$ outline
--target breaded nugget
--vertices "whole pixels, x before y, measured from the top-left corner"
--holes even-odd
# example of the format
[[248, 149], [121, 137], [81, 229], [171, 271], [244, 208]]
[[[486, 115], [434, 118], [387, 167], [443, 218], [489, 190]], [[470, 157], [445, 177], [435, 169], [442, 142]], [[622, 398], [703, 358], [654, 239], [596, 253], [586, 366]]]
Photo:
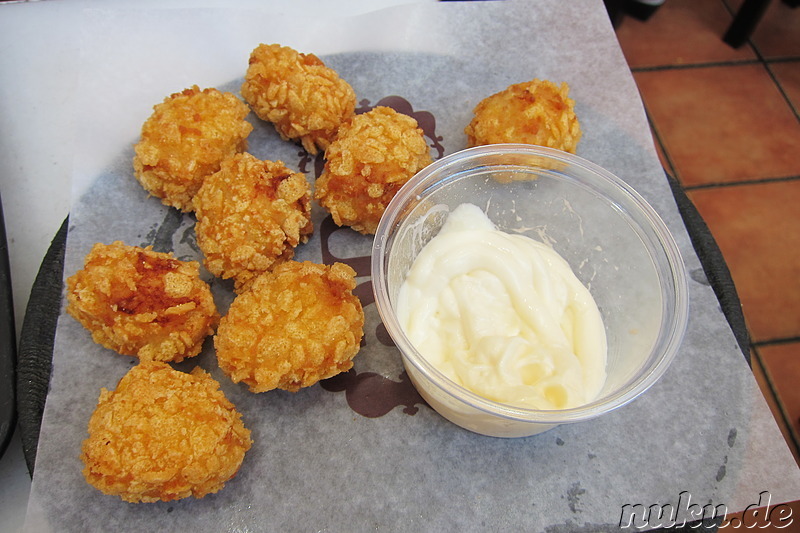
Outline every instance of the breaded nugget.
[[127, 245], [117, 241], [109, 245], [97, 243], [85, 258], [84, 267], [67, 280], [67, 311], [91, 332], [94, 341], [121, 354], [136, 356], [141, 360], [178, 361], [197, 355], [201, 350], [204, 339], [213, 332], [219, 317], [209, 286], [199, 278], [199, 263], [179, 261], [171, 254], [153, 252], [151, 247], [143, 248]]
[[519, 143], [543, 146], [574, 153], [581, 136], [581, 130], [574, 108], [575, 102], [568, 97], [569, 87], [565, 82], [559, 87], [549, 81], [535, 79], [529, 82], [512, 85], [506, 89], [482, 100], [474, 109], [474, 117], [465, 130], [470, 147], [481, 145], [501, 143]]
[[161, 199], [163, 203], [186, 212], [193, 210], [192, 199], [205, 177], [219, 170], [222, 159], [247, 149], [247, 138], [253, 126], [244, 119], [249, 112], [248, 106], [231, 93], [224, 93], [212, 88], [200, 90], [196, 85], [179, 93], [173, 94], [154, 107], [154, 112], [142, 126], [141, 139], [135, 146], [133, 165], [136, 178], [149, 193]]
[[117, 495], [124, 501], [133, 503], [177, 500], [191, 496], [198, 498], [219, 491], [225, 483], [236, 475], [251, 444], [250, 431], [244, 427], [241, 416], [219, 388], [219, 383], [198, 366], [190, 374], [176, 371], [166, 363], [151, 361], [134, 366], [119, 382], [115, 391], [101, 390], [97, 406], [88, 423], [89, 436], [82, 444], [83, 474], [88, 483], [108, 495]]
[[261, 44], [252, 51], [241, 94], [260, 118], [274, 124], [277, 131], [284, 140], [300, 140], [305, 150], [311, 154], [316, 154], [319, 149], [325, 149], [334, 137], [341, 123], [353, 115], [356, 102], [355, 93], [351, 86], [313, 54], [304, 54], [286, 46]]
[[214, 341], [220, 368], [235, 382], [245, 382], [253, 392], [263, 392], [278, 388], [294, 392], [351, 368], [353, 358], [359, 350], [363, 335], [364, 315], [360, 301], [352, 292], [355, 287], [355, 270], [341, 262], [330, 266], [306, 262], [289, 261], [276, 266], [272, 271], [257, 278], [248, 292], [238, 295], [223, 318]]
[[310, 185], [303, 174], [291, 171], [282, 162], [262, 161], [246, 152], [224, 161], [220, 171], [207, 178], [195, 198], [197, 244], [205, 255], [204, 264], [211, 273], [224, 279], [234, 278], [236, 292], [242, 292], [252, 280], [275, 264], [293, 257], [294, 247], [308, 239], [313, 230], [311, 219], [311, 198]]
[[341, 127], [338, 136], [325, 152], [325, 168], [316, 183], [315, 197], [319, 204], [330, 212], [337, 225], [350, 227], [364, 234], [374, 234], [381, 217], [387, 206], [398, 190], [417, 172], [432, 162], [429, 150], [423, 132], [413, 118], [386, 107], [379, 106], [366, 113], [358, 115]]

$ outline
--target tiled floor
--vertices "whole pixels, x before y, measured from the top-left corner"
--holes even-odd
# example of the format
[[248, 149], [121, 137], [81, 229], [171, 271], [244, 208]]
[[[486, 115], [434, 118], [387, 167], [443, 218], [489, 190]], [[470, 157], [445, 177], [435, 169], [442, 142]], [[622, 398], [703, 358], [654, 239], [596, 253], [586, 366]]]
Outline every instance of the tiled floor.
[[[617, 27], [618, 38], [641, 92], [666, 171], [678, 179], [707, 222], [726, 259], [738, 291], [751, 338], [754, 373], [792, 451], [800, 465], [800, 114], [800, 8], [790, 8], [780, 0], [774, 0], [748, 42], [735, 50], [721, 40], [742, 0], [667, 0], [646, 23], [629, 17]], [[796, 527], [800, 521], [800, 501], [795, 504]]]

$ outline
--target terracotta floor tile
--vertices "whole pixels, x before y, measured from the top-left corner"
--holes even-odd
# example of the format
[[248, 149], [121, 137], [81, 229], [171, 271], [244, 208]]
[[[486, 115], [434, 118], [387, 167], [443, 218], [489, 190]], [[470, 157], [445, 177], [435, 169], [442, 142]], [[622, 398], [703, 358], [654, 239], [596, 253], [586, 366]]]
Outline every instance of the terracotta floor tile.
[[[800, 113], [800, 61], [793, 61], [791, 62], [770, 63], [769, 68], [773, 73], [781, 87], [788, 97], [796, 112]], [[800, 27], [800, 22], [797, 26]]]
[[792, 435], [770, 384], [764, 372], [761, 355], [756, 348], [751, 356], [753, 374], [760, 388], [780, 430], [785, 439], [799, 466], [800, 464], [800, 452], [794, 442]]
[[800, 124], [764, 66], [759, 64], [739, 65], [638, 72], [634, 75], [651, 119], [673, 164], [678, 179], [686, 186], [726, 183], [746, 180], [800, 175]]
[[732, 20], [732, 16], [721, 0], [668, 0], [645, 23], [626, 16], [617, 29], [617, 36], [630, 67], [644, 67], [755, 59], [756, 55], [748, 44], [738, 49], [734, 49], [721, 41], [725, 31]]
[[759, 354], [765, 368], [765, 372], [774, 387], [779, 403], [786, 412], [790, 424], [796, 436], [800, 436], [800, 386], [800, 341], [790, 343], [766, 345], [757, 348]]
[[[751, 41], [765, 58], [794, 57], [800, 57], [800, 11], [800, 7], [792, 8], [781, 1], [775, 0], [770, 3], [766, 12], [756, 27], [751, 37]], [[727, 0], [735, 13], [743, 0]]]
[[800, 179], [787, 181], [692, 190], [688, 194], [705, 220], [719, 245], [728, 265], [741, 300], [746, 321], [753, 341], [760, 341], [800, 337], [800, 231]]

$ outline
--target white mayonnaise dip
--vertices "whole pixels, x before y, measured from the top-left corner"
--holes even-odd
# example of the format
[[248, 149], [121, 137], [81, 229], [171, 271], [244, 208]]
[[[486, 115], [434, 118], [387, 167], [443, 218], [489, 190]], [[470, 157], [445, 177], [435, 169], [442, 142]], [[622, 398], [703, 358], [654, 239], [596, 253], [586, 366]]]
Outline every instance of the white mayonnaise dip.
[[464, 203], [452, 211], [441, 230], [420, 252], [400, 289], [396, 306], [399, 321], [410, 341], [429, 362], [453, 381], [490, 400], [520, 407], [539, 409], [562, 409], [580, 406], [594, 400], [604, 384], [607, 346], [603, 321], [592, 296], [576, 277], [566, 261], [549, 246], [522, 235], [514, 235], [499, 231], [479, 207]]

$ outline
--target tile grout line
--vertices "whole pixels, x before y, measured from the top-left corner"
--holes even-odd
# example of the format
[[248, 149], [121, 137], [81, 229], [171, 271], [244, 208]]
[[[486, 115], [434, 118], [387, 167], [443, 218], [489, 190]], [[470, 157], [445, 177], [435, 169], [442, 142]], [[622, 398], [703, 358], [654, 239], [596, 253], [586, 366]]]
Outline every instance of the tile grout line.
[[[752, 353], [754, 354], [755, 363], [759, 365], [762, 374], [777, 405], [780, 415], [788, 430], [788, 432], [798, 456], [800, 456], [800, 436], [797, 432], [784, 404], [777, 392], [777, 388], [774, 383], [771, 376], [762, 360], [762, 356], [757, 348], [753, 347]], [[787, 441], [787, 445], [791, 444]]]
[[741, 66], [759, 65], [763, 66], [770, 79], [795, 117], [800, 121], [800, 111], [793, 104], [783, 86], [774, 73], [770, 65], [777, 64], [783, 64], [800, 62], [800, 57], [767, 59], [761, 56], [753, 45], [754, 50], [758, 57], [756, 59], [714, 62], [679, 65], [667, 65], [640, 67], [634, 67], [630, 68], [632, 73], [638, 73], [661, 72], [710, 68], [736, 67]]
[[[763, 64], [763, 60], [757, 58], [753, 59], [731, 60], [727, 61], [709, 62], [682, 64], [673, 64], [631, 67], [630, 70], [635, 73], [648, 72], [658, 72], [676, 70], [689, 70], [707, 68], [729, 67], [753, 65]], [[800, 60], [800, 56], [796, 59]]]
[[691, 191], [702, 190], [706, 189], [725, 188], [752, 185], [759, 185], [775, 183], [782, 183], [787, 182], [800, 181], [800, 175], [794, 175], [796, 176], [791, 176], [767, 178], [760, 178], [746, 179], [738, 181], [698, 184], [700, 185], [688, 185], [684, 186], [684, 190]]
[[735, 15], [735, 10], [730, 6], [728, 1], [726, 0], [720, 0], [720, 2], [723, 6], [728, 12], [731, 15], [732, 19]]
[[791, 109], [798, 121], [800, 121], [800, 114], [797, 109], [793, 104], [789, 96], [786, 92], [774, 73], [768, 62], [765, 62], [764, 65], [770, 77], [789, 107]]
[[786, 56], [784, 57], [778, 57], [764, 58], [764, 62], [771, 64], [776, 64], [795, 63], [800, 62], [800, 56]]
[[800, 336], [793, 337], [783, 337], [779, 338], [756, 341], [751, 341], [751, 346], [755, 348], [767, 346], [772, 346], [796, 343], [800, 342]]
[[795, 107], [792, 103], [788, 95], [770, 67], [770, 63], [755, 43], [752, 38], [748, 38], [748, 42], [759, 60], [762, 63], [770, 78], [776, 87], [786, 103], [792, 111], [796, 119], [800, 120], [800, 115]]

